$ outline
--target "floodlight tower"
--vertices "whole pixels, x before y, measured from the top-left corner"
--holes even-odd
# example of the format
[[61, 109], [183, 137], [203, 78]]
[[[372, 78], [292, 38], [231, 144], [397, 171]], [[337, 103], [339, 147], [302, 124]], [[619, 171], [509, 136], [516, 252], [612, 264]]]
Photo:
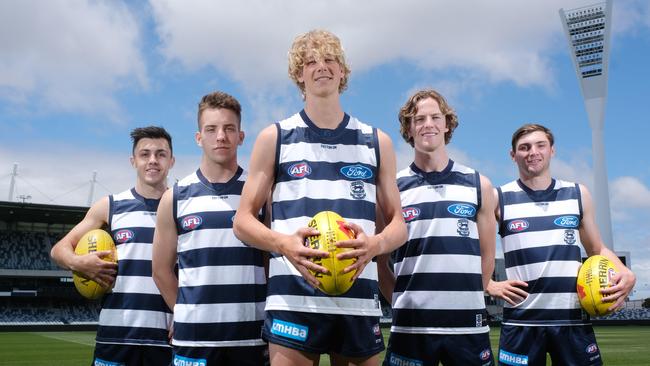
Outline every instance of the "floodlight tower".
[[600, 230], [604, 242], [613, 252], [614, 246], [611, 223], [607, 175], [604, 146], [603, 130], [607, 92], [607, 79], [611, 26], [612, 0], [606, 2], [570, 10], [559, 9], [559, 13], [570, 47], [571, 55], [580, 85], [592, 132], [592, 153], [593, 157], [596, 213], [596, 222]]

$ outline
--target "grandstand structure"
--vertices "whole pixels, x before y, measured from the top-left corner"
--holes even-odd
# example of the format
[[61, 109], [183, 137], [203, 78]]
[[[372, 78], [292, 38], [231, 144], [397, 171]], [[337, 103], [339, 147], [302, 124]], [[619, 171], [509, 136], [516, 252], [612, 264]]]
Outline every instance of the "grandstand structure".
[[[99, 315], [101, 300], [91, 301], [80, 296], [73, 285], [71, 273], [60, 269], [50, 260], [49, 253], [52, 246], [86, 215], [88, 207], [35, 204], [23, 202], [0, 202], [0, 331], [15, 330], [48, 329], [52, 330], [69, 329], [95, 329]], [[643, 308], [640, 301], [627, 302], [624, 310], [603, 318], [594, 319], [597, 324], [618, 324], [641, 323], [650, 325], [650, 309]], [[497, 326], [502, 318], [503, 301], [485, 297], [491, 323]], [[497, 258], [493, 278], [498, 281], [506, 279], [503, 258]], [[390, 324], [392, 316], [390, 301], [382, 301], [382, 323]], [[620, 259], [626, 263], [626, 257]]]
[[31, 327], [41, 328], [45, 327], [96, 326], [99, 313], [99, 303], [87, 300], [79, 295], [74, 286], [70, 272], [62, 270], [50, 260], [49, 251], [54, 244], [85, 216], [88, 207], [65, 206], [0, 201], [0, 329], [27, 329]]

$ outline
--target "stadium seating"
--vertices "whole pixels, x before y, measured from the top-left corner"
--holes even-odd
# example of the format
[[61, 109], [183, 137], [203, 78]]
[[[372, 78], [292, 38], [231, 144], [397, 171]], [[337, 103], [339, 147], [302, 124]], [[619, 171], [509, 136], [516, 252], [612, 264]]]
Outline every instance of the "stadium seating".
[[55, 237], [43, 233], [12, 231], [0, 231], [0, 268], [7, 269], [34, 270], [55, 270], [59, 268], [49, 259], [49, 252], [54, 241]]

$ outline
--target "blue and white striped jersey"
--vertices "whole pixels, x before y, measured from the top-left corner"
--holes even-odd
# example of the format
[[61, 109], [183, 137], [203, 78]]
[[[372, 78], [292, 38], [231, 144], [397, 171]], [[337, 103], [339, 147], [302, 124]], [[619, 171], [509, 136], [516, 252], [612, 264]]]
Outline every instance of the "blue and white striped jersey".
[[174, 310], [174, 329], [172, 345], [190, 347], [223, 347], [263, 345], [261, 330], [263, 324], [266, 287], [263, 253], [257, 249], [247, 246], [235, 237], [232, 229], [234, 216], [239, 203], [246, 174], [240, 167], [231, 180], [225, 183], [210, 183], [199, 170], [175, 184], [173, 194], [173, 207], [178, 235], [178, 294]]
[[[276, 160], [275, 184], [272, 197], [272, 230], [291, 235], [300, 227], [306, 227], [310, 219], [318, 212], [328, 210], [336, 212], [349, 222], [359, 224], [367, 234], [374, 235], [375, 229], [376, 183], [379, 166], [379, 151], [377, 130], [346, 114], [337, 129], [319, 129], [303, 111], [276, 124], [278, 137], [276, 149]], [[273, 254], [270, 262], [269, 285], [266, 310], [286, 310], [304, 312], [381, 316], [378, 293], [376, 261], [369, 263], [349, 291], [339, 296], [329, 296], [310, 286], [288, 260], [278, 254]]]
[[159, 199], [146, 199], [132, 189], [109, 197], [109, 212], [108, 219], [109, 229], [117, 248], [118, 266], [118, 274], [112, 291], [105, 296], [100, 314], [96, 342], [101, 343], [160, 346], [168, 346], [167, 330], [171, 322], [171, 314], [152, 278], [152, 244], [156, 221], [156, 214]]
[[584, 324], [587, 318], [580, 306], [576, 290], [576, 278], [581, 263], [579, 226], [582, 218], [582, 204], [579, 186], [574, 183], [553, 179], [551, 184], [546, 190], [532, 191], [519, 180], [514, 181], [498, 188], [500, 213], [499, 232], [502, 239], [507, 279], [526, 281], [529, 287], [525, 289], [530, 295], [515, 307], [506, 303], [504, 310], [504, 324], [523, 325], [563, 325]]
[[480, 175], [474, 170], [449, 160], [447, 167], [442, 172], [424, 172], [414, 164], [398, 173], [397, 182], [401, 198], [402, 210], [408, 229], [408, 241], [393, 253], [396, 282], [392, 298], [393, 318], [391, 332], [419, 334], [471, 334], [488, 332], [487, 317], [483, 293], [480, 247], [476, 216], [481, 205]]

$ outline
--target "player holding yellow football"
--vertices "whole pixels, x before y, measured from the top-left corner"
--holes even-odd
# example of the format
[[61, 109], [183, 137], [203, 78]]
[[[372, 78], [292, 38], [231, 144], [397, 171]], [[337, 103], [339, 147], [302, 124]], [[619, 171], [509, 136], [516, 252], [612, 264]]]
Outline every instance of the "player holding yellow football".
[[515, 131], [512, 137], [510, 154], [519, 171], [519, 179], [497, 188], [498, 206], [495, 212], [499, 225], [499, 233], [502, 239], [507, 279], [501, 282], [490, 281], [487, 292], [506, 301], [499, 345], [499, 363], [505, 365], [525, 364], [534, 366], [546, 364], [546, 353], [550, 354], [553, 364], [572, 365], [599, 365], [603, 363], [591, 325], [581, 309], [576, 292], [576, 280], [581, 261], [580, 244], [590, 256], [599, 254], [609, 258], [620, 271], [613, 278], [614, 286], [600, 291], [607, 296], [602, 300], [614, 302], [610, 309], [620, 308], [636, 282], [635, 276], [602, 241], [594, 217], [594, 209], [590, 193], [583, 185], [552, 178], [549, 164], [555, 154], [554, 137], [549, 129], [539, 124], [526, 124]]
[[471, 366], [485, 366], [494, 364], [490, 342], [486, 308], [483, 294], [494, 268], [496, 224], [493, 214], [495, 203], [489, 179], [470, 168], [451, 160], [448, 155], [447, 147], [458, 124], [458, 118], [443, 96], [433, 90], [426, 89], [415, 92], [399, 111], [400, 131], [404, 140], [414, 148], [414, 159], [412, 164], [397, 174], [397, 184], [400, 192], [402, 211], [408, 228], [408, 240], [393, 253], [394, 269], [389, 267], [387, 255], [379, 259], [379, 275], [382, 292], [387, 299], [392, 299], [393, 323], [384, 365], [411, 365], [436, 366], [440, 361], [444, 365]]
[[[317, 365], [321, 354], [330, 354], [332, 365], [378, 365], [378, 354], [384, 347], [379, 322], [381, 312], [378, 295], [376, 264], [373, 259], [376, 255], [391, 251], [405, 240], [406, 232], [399, 205], [399, 195], [395, 182], [395, 156], [390, 139], [386, 134], [344, 113], [340, 103], [340, 94], [347, 87], [349, 71], [339, 39], [329, 31], [315, 30], [296, 37], [289, 53], [289, 74], [304, 96], [304, 109], [290, 117], [266, 128], [259, 134], [251, 156], [249, 178], [245, 185], [234, 228], [237, 236], [245, 242], [272, 253], [270, 267], [265, 326], [262, 334], [269, 342], [271, 361], [274, 365]], [[305, 237], [317, 234], [306, 225], [316, 213], [326, 209], [341, 215], [357, 235], [355, 239], [339, 242], [339, 246], [353, 248], [338, 258], [358, 258], [345, 272], [357, 270], [355, 284], [342, 296], [329, 296], [316, 289], [319, 283], [309, 269], [326, 273], [324, 268], [313, 263], [309, 258], [329, 255], [325, 252], [305, 247]], [[272, 221], [270, 229], [257, 221], [255, 215], [270, 197], [271, 201]], [[386, 219], [386, 229], [375, 235], [375, 210], [380, 210]]]
[[[121, 193], [104, 197], [92, 205], [82, 221], [78, 224], [52, 248], [51, 256], [61, 267], [81, 273], [104, 287], [108, 287], [115, 281], [112, 291], [104, 298], [99, 319], [93, 365], [113, 364], [118, 365], [165, 365], [170, 363], [172, 351], [167, 339], [168, 329], [171, 322], [171, 313], [160, 294], [151, 276], [151, 246], [156, 220], [156, 213], [161, 196], [167, 189], [167, 175], [174, 163], [171, 137], [163, 128], [152, 126], [134, 129], [131, 133], [133, 144], [131, 163], [136, 171], [136, 182], [135, 187]], [[81, 256], [75, 255], [74, 249], [81, 237], [87, 232], [107, 225], [118, 251], [118, 264], [100, 260], [111, 251], [100, 251]]]
[[235, 98], [223, 92], [214, 92], [204, 96], [198, 104], [196, 142], [203, 150], [199, 169], [179, 181], [161, 198], [153, 248], [153, 277], [167, 304], [174, 309], [172, 346], [174, 350], [172, 365], [234, 366], [262, 366], [269, 362], [267, 348], [260, 335], [264, 319], [263, 311], [266, 291], [264, 252], [246, 245], [235, 237], [232, 230], [233, 219], [247, 174], [238, 164], [238, 149], [245, 139], [241, 126], [241, 106]]

